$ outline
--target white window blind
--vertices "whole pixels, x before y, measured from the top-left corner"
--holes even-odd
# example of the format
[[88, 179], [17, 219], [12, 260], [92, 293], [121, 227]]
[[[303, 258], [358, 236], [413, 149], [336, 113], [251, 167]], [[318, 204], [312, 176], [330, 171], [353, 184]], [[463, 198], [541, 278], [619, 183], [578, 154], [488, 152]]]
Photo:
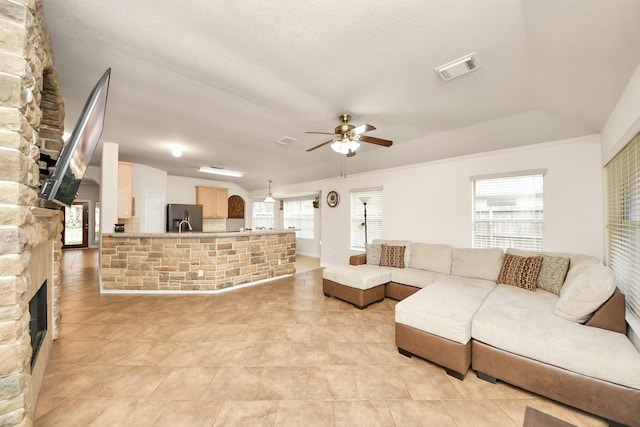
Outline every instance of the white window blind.
[[607, 245], [608, 265], [614, 270], [617, 285], [625, 295], [628, 311], [633, 319], [640, 323], [640, 133], [605, 166], [607, 197]]
[[351, 235], [350, 244], [352, 248], [365, 250], [365, 239], [364, 200], [366, 201], [367, 219], [366, 223], [367, 235], [367, 244], [376, 239], [382, 238], [382, 220], [383, 194], [382, 189], [375, 189], [373, 190], [351, 191]]
[[275, 203], [259, 202], [253, 202], [252, 217], [252, 226], [254, 229], [258, 227], [273, 228], [274, 226], [274, 207]]
[[300, 230], [296, 232], [298, 238], [309, 239], [314, 239], [314, 229], [315, 225], [314, 216], [313, 200], [299, 200], [297, 201], [285, 201], [283, 209], [284, 211], [284, 228], [293, 227]]
[[497, 247], [505, 249], [510, 247], [531, 250], [542, 250], [544, 246], [543, 195], [543, 173], [537, 173], [529, 175], [509, 176], [473, 180], [474, 197], [473, 218], [473, 247], [480, 248]]

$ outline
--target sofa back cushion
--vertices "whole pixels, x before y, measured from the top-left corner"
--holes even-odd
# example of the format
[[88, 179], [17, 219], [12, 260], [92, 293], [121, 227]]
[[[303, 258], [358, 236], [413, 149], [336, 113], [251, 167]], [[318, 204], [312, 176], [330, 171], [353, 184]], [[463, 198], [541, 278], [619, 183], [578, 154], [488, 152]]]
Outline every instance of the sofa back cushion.
[[392, 246], [405, 246], [404, 257], [404, 265], [407, 266], [410, 264], [411, 252], [411, 241], [405, 240], [392, 240], [378, 239], [374, 239], [372, 244], [377, 244], [381, 245], [386, 244]]
[[496, 248], [452, 248], [452, 258], [451, 275], [458, 276], [476, 278], [493, 281], [496, 281], [501, 270], [503, 255], [502, 249]]
[[413, 243], [411, 246], [411, 257], [409, 267], [450, 275], [451, 273], [451, 253], [452, 247], [448, 245], [440, 244]]
[[568, 320], [581, 323], [586, 321], [593, 313], [612, 296], [616, 288], [613, 270], [600, 264], [601, 265], [591, 265], [571, 280], [567, 280], [561, 291], [561, 295], [554, 308], [554, 313], [559, 316]]

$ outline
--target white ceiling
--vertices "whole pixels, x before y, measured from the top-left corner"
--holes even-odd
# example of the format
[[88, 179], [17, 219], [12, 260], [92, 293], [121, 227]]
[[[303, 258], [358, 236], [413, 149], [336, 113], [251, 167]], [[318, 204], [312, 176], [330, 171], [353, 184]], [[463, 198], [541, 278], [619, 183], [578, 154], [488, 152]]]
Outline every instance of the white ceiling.
[[[277, 186], [339, 176], [344, 161], [349, 174], [461, 155], [591, 134], [600, 132], [633, 71], [640, 63], [640, 0], [437, 0], [369, 1], [315, 0], [300, 2], [280, 0], [210, 1], [42, 0], [66, 107], [67, 129], [71, 130], [93, 85], [107, 67], [113, 67], [105, 128], [101, 141], [120, 143], [120, 159], [166, 170], [169, 174], [231, 181], [248, 190], [265, 188], [269, 178]], [[332, 131], [345, 111], [353, 115], [352, 124], [370, 123], [378, 128], [368, 135], [395, 141], [390, 149], [363, 143], [356, 156], [346, 160], [326, 146], [308, 154], [305, 150], [329, 139], [323, 135], [306, 135], [305, 131]], [[472, 52], [477, 52], [481, 69], [446, 83], [440, 80], [433, 68]], [[218, 164], [247, 173], [244, 178], [227, 178], [199, 173], [195, 167]], [[170, 156], [170, 146], [179, 144], [185, 152], [180, 160]], [[286, 135], [298, 140], [286, 147], [274, 142]], [[99, 146], [91, 164], [100, 165]]]

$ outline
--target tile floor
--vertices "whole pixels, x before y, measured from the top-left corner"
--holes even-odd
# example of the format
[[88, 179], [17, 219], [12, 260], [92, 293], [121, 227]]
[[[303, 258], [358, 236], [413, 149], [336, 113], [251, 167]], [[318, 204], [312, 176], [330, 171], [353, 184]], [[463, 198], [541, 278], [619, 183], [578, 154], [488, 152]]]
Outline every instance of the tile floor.
[[219, 295], [152, 296], [101, 295], [98, 290], [96, 250], [74, 250], [63, 253], [62, 336], [55, 342], [36, 410], [36, 426], [397, 426], [521, 426], [527, 404], [579, 426], [605, 426], [603, 420], [499, 382], [495, 385], [479, 380], [471, 370], [463, 382], [446, 375], [441, 368], [426, 361], [399, 355], [394, 345], [393, 300], [386, 300], [361, 311], [339, 300], [325, 298], [321, 291], [321, 270], [315, 269], [272, 282]]

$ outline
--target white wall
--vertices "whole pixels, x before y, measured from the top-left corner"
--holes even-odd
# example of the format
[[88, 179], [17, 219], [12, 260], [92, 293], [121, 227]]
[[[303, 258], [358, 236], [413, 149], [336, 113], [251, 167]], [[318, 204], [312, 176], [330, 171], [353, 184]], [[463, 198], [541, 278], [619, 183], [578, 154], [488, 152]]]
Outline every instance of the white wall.
[[118, 174], [118, 163], [119, 145], [114, 143], [104, 142], [102, 149], [101, 176], [100, 183], [100, 198], [101, 202], [100, 217], [100, 233], [112, 233], [114, 230], [114, 224], [118, 222], [117, 214]]
[[[597, 136], [583, 138], [547, 143], [406, 167], [328, 180], [321, 183], [323, 197], [331, 190], [338, 191], [342, 200], [336, 208], [328, 208], [322, 197], [322, 236], [321, 265], [346, 264], [352, 252], [349, 247], [350, 191], [372, 187], [383, 187], [383, 229], [385, 238], [449, 244], [458, 247], [470, 247], [472, 243], [472, 191], [470, 176], [547, 168], [545, 179], [545, 250], [583, 253], [603, 258], [602, 177], [600, 163], [601, 147]], [[313, 189], [318, 183], [314, 182], [309, 184]]]
[[640, 130], [640, 64], [634, 72], [616, 106], [610, 116], [602, 131], [602, 159], [604, 164], [611, 160]]

